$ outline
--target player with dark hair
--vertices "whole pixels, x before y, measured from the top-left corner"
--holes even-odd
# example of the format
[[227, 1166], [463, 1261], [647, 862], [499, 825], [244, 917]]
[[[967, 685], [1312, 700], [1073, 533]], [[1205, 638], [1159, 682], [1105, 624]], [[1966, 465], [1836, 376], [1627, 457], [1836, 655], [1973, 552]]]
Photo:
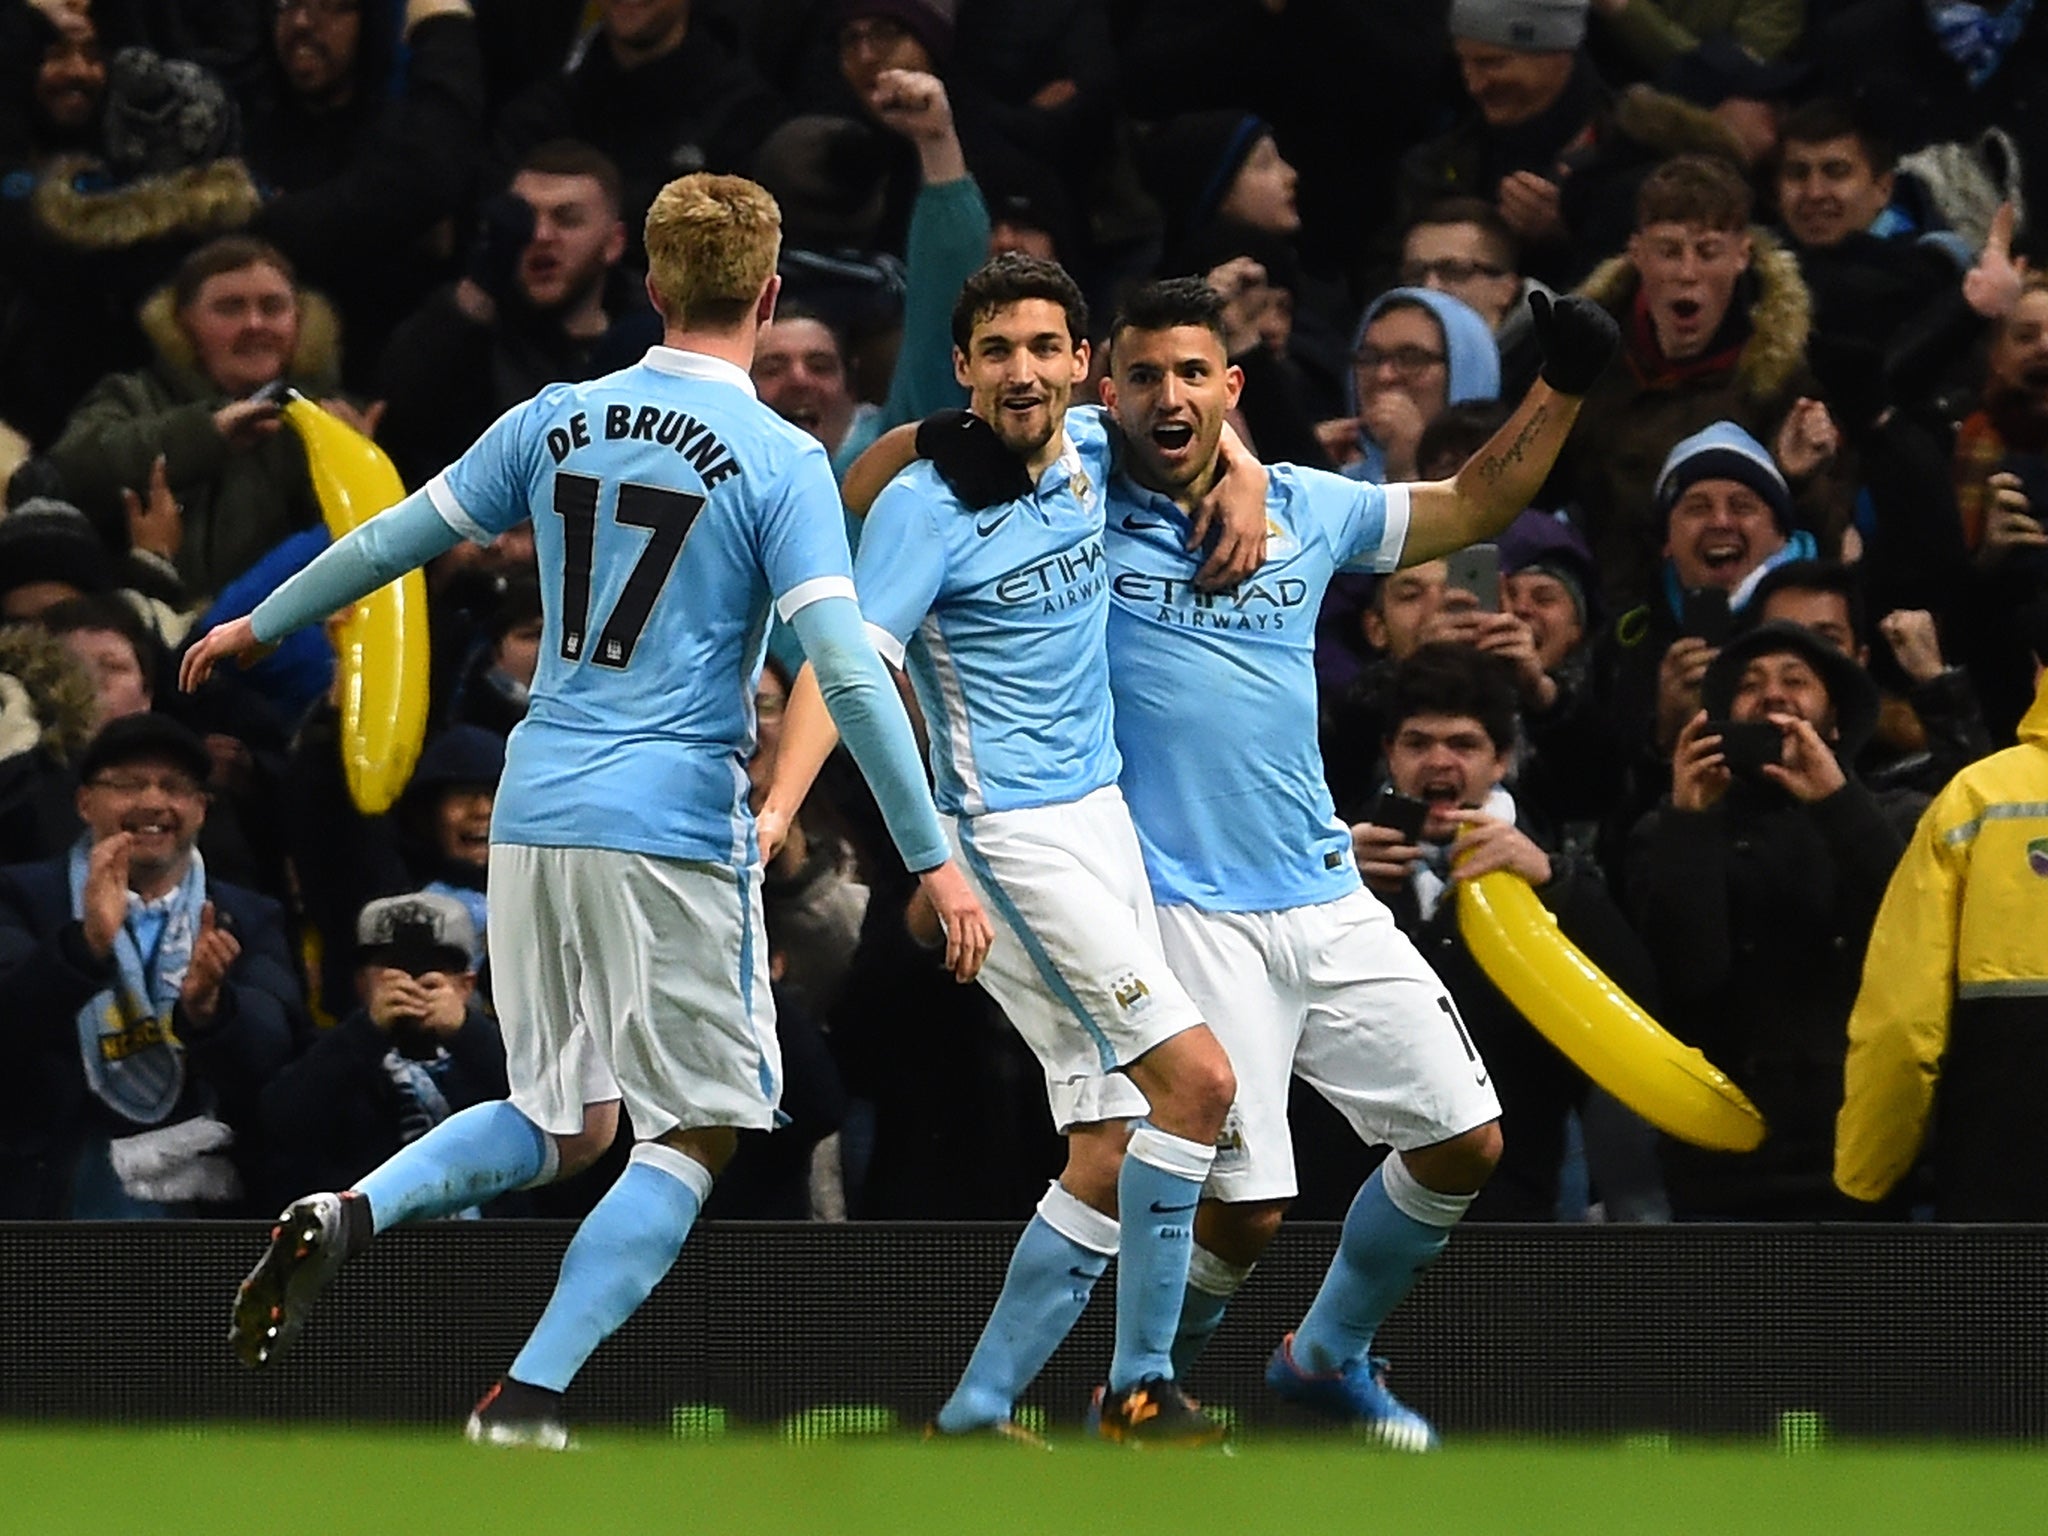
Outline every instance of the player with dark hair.
[[[991, 909], [998, 932], [980, 979], [1043, 1064], [1055, 1126], [1068, 1137], [1069, 1161], [1019, 1241], [1003, 1289], [961, 1383], [936, 1420], [938, 1432], [1017, 1434], [1010, 1407], [1076, 1319], [1112, 1256], [1118, 1257], [1117, 1333], [1101, 1430], [1110, 1439], [1205, 1444], [1223, 1432], [1174, 1385], [1169, 1354], [1192, 1241], [1191, 1218], [1233, 1090], [1228, 1060], [1162, 959], [1139, 847], [1121, 796], [1103, 639], [1108, 607], [1102, 535], [1109, 438], [1100, 413], [1067, 409], [1088, 368], [1087, 311], [1078, 288], [1057, 264], [1009, 252], [982, 267], [965, 286], [954, 311], [955, 372], [970, 394], [971, 412], [930, 419], [914, 436], [930, 462], [912, 465], [876, 498], [862, 537], [856, 575], [878, 649], [909, 673], [928, 722], [937, 799], [966, 867]], [[801, 675], [785, 722], [782, 757], [762, 815], [764, 840], [795, 810], [830, 747], [830, 734]], [[1244, 491], [1220, 578], [1226, 585], [1255, 566], [1264, 524], [1259, 471], [1247, 461]], [[848, 504], [862, 503], [860, 485], [904, 463], [909, 432], [883, 438], [848, 478]]]
[[740, 1129], [772, 1127], [781, 1084], [760, 899], [760, 858], [747, 800], [755, 686], [771, 609], [798, 630], [830, 705], [872, 781], [898, 850], [942, 916], [949, 968], [970, 979], [990, 941], [986, 916], [947, 852], [902, 708], [862, 631], [838, 502], [822, 446], [757, 402], [745, 369], [778, 293], [779, 209], [761, 188], [740, 178], [696, 174], [668, 184], [647, 216], [648, 295], [664, 318], [665, 338], [637, 365], [587, 384], [553, 386], [505, 415], [454, 465], [335, 545], [243, 619], [211, 631], [185, 658], [184, 685], [197, 686], [216, 663], [323, 617], [467, 538], [480, 543], [531, 517], [543, 583], [543, 639], [528, 713], [512, 734], [492, 824], [490, 938], [512, 1097], [454, 1115], [346, 1191], [311, 1195], [290, 1205], [235, 1302], [233, 1342], [247, 1364], [263, 1365], [288, 1343], [338, 1264], [392, 1224], [446, 1213], [583, 1168], [610, 1144], [622, 1099], [641, 1142], [568, 1248], [555, 1294], [525, 1348], [469, 1420], [471, 1439], [562, 1447], [561, 1395], [590, 1353], [635, 1310], [672, 1264]]
[[[1306, 1319], [1274, 1351], [1265, 1380], [1281, 1396], [1409, 1451], [1435, 1445], [1434, 1429], [1389, 1393], [1370, 1350], [1377, 1327], [1438, 1252], [1500, 1156], [1499, 1103], [1446, 990], [1382, 905], [1362, 887], [1349, 830], [1334, 816], [1317, 741], [1314, 623], [1326, 586], [1340, 567], [1386, 572], [1432, 560], [1503, 530], [1537, 491], [1618, 338], [1614, 322], [1583, 298], [1533, 302], [1545, 373], [1508, 420], [1451, 479], [1381, 487], [1290, 465], [1269, 470], [1267, 560], [1232, 592], [1198, 592], [1185, 539], [1189, 510], [1214, 482], [1222, 423], [1242, 384], [1225, 351], [1220, 300], [1205, 283], [1187, 279], [1140, 288], [1113, 327], [1105, 398], [1123, 434], [1122, 473], [1110, 482], [1106, 545], [1112, 595], [1107, 639], [1123, 785], [1138, 833], [1168, 959], [1231, 1056], [1238, 1092], [1206, 1184], [1173, 1362], [1184, 1373], [1279, 1226], [1296, 1186], [1286, 1109], [1291, 1074], [1315, 1086], [1363, 1138], [1395, 1149], [1359, 1192], [1346, 1219], [1338, 1254]], [[1502, 867], [1499, 848], [1480, 837], [1454, 879]]]

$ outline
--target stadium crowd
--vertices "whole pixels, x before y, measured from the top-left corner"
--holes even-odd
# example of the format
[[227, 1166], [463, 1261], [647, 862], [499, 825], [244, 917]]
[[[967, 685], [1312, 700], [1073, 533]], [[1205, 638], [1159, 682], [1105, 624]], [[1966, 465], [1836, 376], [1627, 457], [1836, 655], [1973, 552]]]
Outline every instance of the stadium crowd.
[[[1951, 783], [2042, 784], [1969, 770], [2014, 742], [2048, 743], [2048, 276], [2027, 268], [2048, 208], [2048, 15], [2031, 0], [397, 0], [393, 0], [0, 0], [0, 437], [0, 1220], [264, 1214], [307, 1188], [341, 1188], [456, 1110], [506, 1093], [485, 942], [492, 796], [543, 639], [531, 533], [456, 549], [430, 567], [430, 737], [394, 809], [361, 815], [343, 778], [334, 649], [311, 632], [183, 697], [173, 684], [182, 645], [253, 606], [328, 543], [303, 444], [279, 417], [286, 385], [373, 435], [414, 489], [543, 384], [602, 375], [661, 340], [636, 248], [653, 193], [698, 168], [753, 176], [781, 202], [783, 297], [752, 368], [760, 399], [823, 442], [841, 473], [886, 429], [962, 403], [949, 323], [961, 282], [996, 251], [1063, 262], [1103, 322], [1144, 278], [1200, 274], [1222, 293], [1244, 392], [1233, 425], [1258, 455], [1387, 482], [1446, 476], [1488, 439], [1538, 368], [1528, 294], [1580, 291], [1613, 313], [1624, 337], [1541, 497], [1497, 543], [1497, 570], [1437, 560], [1379, 578], [1340, 576], [1315, 624], [1325, 773], [1364, 875], [1454, 995], [1499, 1088], [1505, 1152], [1473, 1220], [2048, 1218], [2048, 1182], [1998, 1176], [2042, 1083], [2048, 928], [2023, 929], [1990, 981], [1923, 977], [1923, 933], [1870, 953], [1901, 860], [1924, 895], [2004, 791], [1920, 823]], [[789, 1124], [751, 1134], [706, 1209], [713, 1218], [1022, 1219], [1061, 1162], [1036, 1063], [983, 991], [954, 985], [905, 920], [914, 887], [857, 772], [836, 757], [764, 877]], [[1754, 1154], [1706, 1153], [1663, 1137], [1596, 1087], [1517, 1015], [1463, 946], [1442, 843], [1382, 821], [1381, 789], [1480, 813], [1567, 934], [1668, 1027], [1730, 1073], [1772, 1125]], [[1297, 1083], [1298, 1216], [1340, 1217], [1373, 1155]], [[766, 792], [798, 653], [779, 633], [759, 683], [753, 783]], [[619, 1171], [629, 1137], [593, 1169], [484, 1213], [580, 1216]], [[1754, 764], [1714, 756], [1727, 723], [1765, 732]], [[2048, 838], [1995, 891], [2048, 879]], [[1873, 1003], [1908, 985], [1923, 1011], [1894, 1019]]]

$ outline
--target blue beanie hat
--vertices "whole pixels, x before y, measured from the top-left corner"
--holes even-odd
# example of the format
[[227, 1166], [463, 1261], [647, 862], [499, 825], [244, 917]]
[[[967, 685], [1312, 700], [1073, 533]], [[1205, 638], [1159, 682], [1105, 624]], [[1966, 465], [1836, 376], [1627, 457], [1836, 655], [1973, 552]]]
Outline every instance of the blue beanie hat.
[[1780, 530], [1790, 535], [1793, 523], [1792, 497], [1786, 480], [1769, 453], [1759, 441], [1735, 423], [1723, 419], [1680, 441], [1668, 454], [1654, 488], [1654, 505], [1660, 523], [1665, 522], [1676, 503], [1694, 484], [1711, 479], [1733, 480], [1751, 489], [1769, 505]]

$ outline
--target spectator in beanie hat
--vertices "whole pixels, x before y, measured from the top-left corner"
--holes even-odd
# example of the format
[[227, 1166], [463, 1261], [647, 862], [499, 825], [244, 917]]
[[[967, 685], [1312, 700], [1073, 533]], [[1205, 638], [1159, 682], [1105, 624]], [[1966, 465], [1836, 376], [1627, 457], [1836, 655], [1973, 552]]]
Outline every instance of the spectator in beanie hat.
[[1221, 219], [1290, 237], [1301, 227], [1295, 203], [1296, 173], [1279, 152], [1271, 127], [1261, 117], [1232, 108], [1182, 114], [1158, 126], [1140, 144], [1138, 163], [1145, 186], [1159, 203], [1164, 217], [1163, 244], [1169, 269], [1182, 268], [1181, 251], [1214, 220]]
[[113, 586], [110, 555], [87, 517], [69, 502], [38, 496], [24, 501], [0, 517], [0, 622], [33, 620], [50, 606], [90, 593], [104, 592]]
[[281, 911], [273, 901], [211, 875], [195, 844], [206, 817], [210, 755], [198, 737], [166, 716], [144, 713], [115, 720], [100, 730], [80, 757], [76, 807], [87, 831], [66, 852], [0, 871], [0, 992], [9, 998], [12, 1023], [0, 1087], [0, 1216], [10, 1219], [106, 1219], [249, 1214], [242, 1200], [264, 1163], [254, 1103], [264, 1083], [290, 1060], [307, 1032]]
[[1402, 161], [1397, 227], [1405, 228], [1425, 206], [1447, 195], [1472, 196], [1493, 203], [1523, 246], [1523, 272], [1554, 283], [1566, 279], [1567, 234], [1560, 211], [1559, 161], [1610, 103], [1610, 94], [1581, 50], [1587, 16], [1586, 0], [1454, 0], [1449, 12], [1452, 44], [1472, 111], [1447, 133], [1414, 148]]
[[1732, 421], [1718, 421], [1679, 442], [1667, 455], [1650, 496], [1649, 539], [1662, 539], [1658, 575], [1597, 638], [1594, 659], [1595, 687], [1636, 764], [1636, 810], [1646, 811], [1662, 791], [1673, 748], [1683, 727], [1698, 711], [1702, 678], [1768, 570], [1818, 553], [1813, 534], [1792, 526], [1792, 497], [1784, 477], [1763, 445]]
[[1498, 538], [1504, 605], [1532, 628], [1539, 657], [1552, 672], [1580, 652], [1593, 631], [1596, 593], [1591, 552], [1570, 520], [1533, 508], [1523, 513]]

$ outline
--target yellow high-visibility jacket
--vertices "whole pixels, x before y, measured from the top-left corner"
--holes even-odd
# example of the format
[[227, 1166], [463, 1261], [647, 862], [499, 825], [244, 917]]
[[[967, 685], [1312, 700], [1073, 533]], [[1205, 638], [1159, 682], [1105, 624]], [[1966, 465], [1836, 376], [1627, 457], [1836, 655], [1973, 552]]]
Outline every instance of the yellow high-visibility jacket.
[[2020, 744], [1969, 765], [1929, 805], [1889, 885], [1870, 938], [1860, 991], [1849, 1022], [1844, 1102], [1837, 1121], [1834, 1181], [1845, 1194], [1870, 1202], [1886, 1196], [1911, 1169], [1925, 1139], [1941, 1085], [1933, 1154], [1938, 1218], [1964, 1220], [2037, 1219], [2048, 1203], [2040, 1178], [2048, 1166], [2040, 1119], [2048, 1109], [2048, 672], [2018, 730]]

